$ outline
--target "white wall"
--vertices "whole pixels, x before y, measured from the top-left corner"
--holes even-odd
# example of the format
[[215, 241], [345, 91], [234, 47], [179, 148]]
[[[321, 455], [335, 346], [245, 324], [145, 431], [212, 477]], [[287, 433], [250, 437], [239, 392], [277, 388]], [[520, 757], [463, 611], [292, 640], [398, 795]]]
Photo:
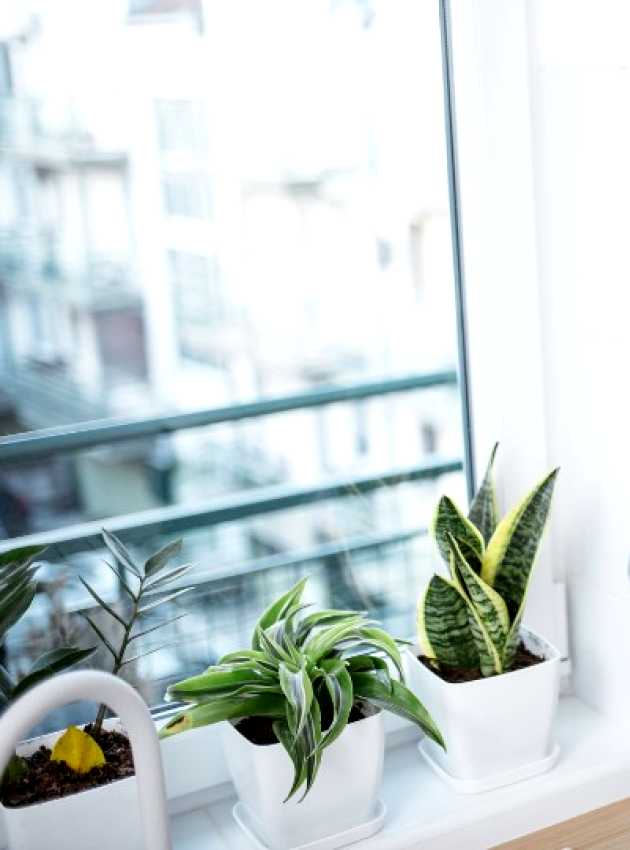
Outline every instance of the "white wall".
[[530, 43], [532, 129], [540, 296], [542, 309], [548, 451], [562, 469], [554, 512], [554, 562], [569, 581], [571, 640], [576, 690], [584, 699], [627, 722], [630, 715], [630, 586], [626, 572], [630, 547], [630, 416], [628, 368], [630, 361], [630, 259], [628, 248], [630, 233], [630, 4], [625, 0], [530, 0], [527, 5]]

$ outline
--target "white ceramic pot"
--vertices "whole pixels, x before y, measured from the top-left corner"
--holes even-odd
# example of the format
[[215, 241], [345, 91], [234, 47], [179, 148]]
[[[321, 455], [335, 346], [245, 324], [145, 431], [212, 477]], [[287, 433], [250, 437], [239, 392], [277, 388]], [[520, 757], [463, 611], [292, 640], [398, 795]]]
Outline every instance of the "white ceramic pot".
[[346, 831], [373, 818], [377, 809], [383, 769], [384, 745], [383, 717], [380, 711], [370, 716], [349, 724], [339, 738], [324, 751], [320, 768], [314, 784], [304, 800], [300, 803], [301, 791], [287, 802], [283, 802], [293, 782], [293, 764], [281, 744], [255, 745], [248, 740], [229, 722], [222, 724], [223, 745], [229, 769], [240, 800], [247, 808], [248, 814], [260, 839], [272, 850], [286, 850]]
[[[144, 850], [144, 844], [136, 777], [133, 776], [99, 787], [61, 798], [19, 808], [0, 807], [4, 818], [9, 850], [99, 850]], [[28, 741], [17, 749], [20, 755], [30, 755], [43, 745], [51, 748], [62, 732], [57, 732]], [[117, 720], [106, 721], [105, 727], [110, 728], [117, 726]]]
[[405, 654], [408, 685], [428, 709], [441, 731], [447, 746], [446, 753], [426, 737], [421, 743], [421, 751], [432, 765], [456, 790], [471, 793], [488, 790], [544, 772], [555, 763], [557, 752], [552, 739], [552, 729], [558, 701], [561, 655], [551, 644], [532, 632], [522, 628], [521, 635], [526, 647], [546, 660], [531, 667], [466, 683], [447, 683], [417, 660], [417, 649], [409, 649]]

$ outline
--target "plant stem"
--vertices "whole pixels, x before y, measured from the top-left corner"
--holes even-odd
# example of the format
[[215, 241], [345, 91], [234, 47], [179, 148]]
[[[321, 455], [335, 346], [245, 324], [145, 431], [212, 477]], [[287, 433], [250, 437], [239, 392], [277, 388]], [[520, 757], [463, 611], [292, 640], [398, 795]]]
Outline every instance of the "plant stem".
[[[119, 650], [114, 660], [111, 672], [111, 674], [117, 676], [124, 663], [124, 657], [131, 640], [131, 632], [138, 616], [139, 603], [143, 592], [144, 586], [145, 578], [141, 578], [137, 593], [134, 597], [134, 603], [130, 619], [125, 627]], [[108, 708], [105, 704], [101, 704], [92, 728], [92, 735], [97, 736], [101, 733], [103, 724]]]

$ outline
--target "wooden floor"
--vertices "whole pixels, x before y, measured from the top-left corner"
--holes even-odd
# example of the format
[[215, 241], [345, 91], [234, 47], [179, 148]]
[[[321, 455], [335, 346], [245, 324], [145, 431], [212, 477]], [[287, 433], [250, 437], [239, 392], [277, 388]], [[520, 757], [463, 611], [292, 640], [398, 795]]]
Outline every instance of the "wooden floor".
[[630, 798], [522, 838], [500, 845], [492, 850], [630, 850]]

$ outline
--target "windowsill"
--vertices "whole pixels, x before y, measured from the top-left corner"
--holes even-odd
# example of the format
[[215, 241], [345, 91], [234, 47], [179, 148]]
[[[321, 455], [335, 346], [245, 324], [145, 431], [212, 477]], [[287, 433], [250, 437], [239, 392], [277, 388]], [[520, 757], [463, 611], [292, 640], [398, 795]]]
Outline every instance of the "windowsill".
[[[425, 850], [482, 850], [630, 796], [630, 745], [623, 747], [612, 725], [606, 723], [600, 715], [575, 698], [566, 698], [561, 701], [557, 730], [561, 753], [557, 766], [547, 774], [515, 785], [480, 795], [457, 795], [439, 780], [423, 762], [408, 731], [395, 732], [399, 742], [389, 747], [386, 757], [383, 799], [387, 807], [386, 823], [382, 833], [352, 846], [366, 850], [409, 850], [420, 847]], [[231, 811], [235, 801], [228, 784], [213, 790], [214, 802], [172, 817], [174, 850], [203, 850], [211, 839], [214, 850], [249, 850], [250, 845], [232, 820]]]

